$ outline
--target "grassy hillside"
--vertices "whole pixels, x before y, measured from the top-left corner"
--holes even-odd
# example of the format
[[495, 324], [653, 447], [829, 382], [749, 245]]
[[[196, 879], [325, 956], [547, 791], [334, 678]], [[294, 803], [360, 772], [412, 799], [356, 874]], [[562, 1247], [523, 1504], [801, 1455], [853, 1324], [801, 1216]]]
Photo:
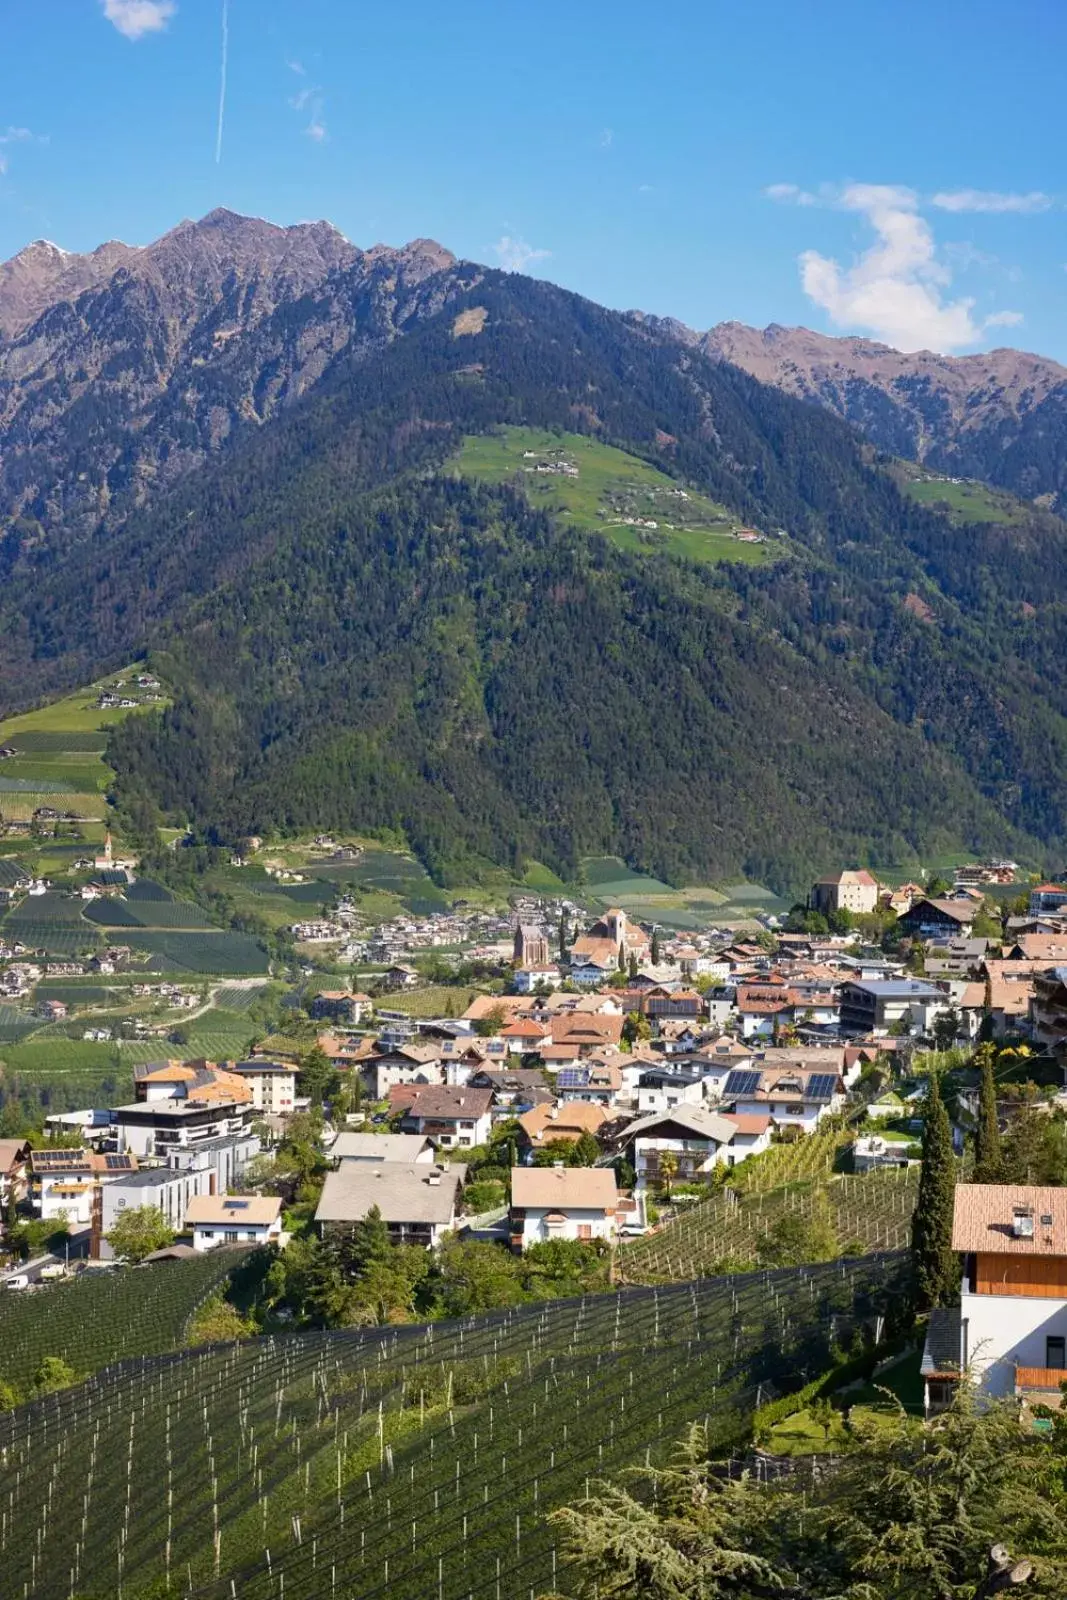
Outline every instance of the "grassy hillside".
[[[14, 752], [0, 759], [0, 855], [17, 852], [45, 872], [62, 863], [62, 838], [93, 844], [101, 844], [108, 813], [106, 794], [115, 776], [104, 755], [110, 730], [131, 715], [166, 704], [165, 692], [139, 686], [136, 678], [147, 670], [135, 665], [99, 680], [72, 694], [0, 722], [0, 748]], [[12, 823], [29, 824], [42, 806], [76, 819], [59, 823], [60, 839], [27, 838], [9, 828]], [[137, 702], [134, 707], [102, 707], [99, 702], [104, 694]]]
[[702, 562], [735, 561], [759, 564], [772, 560], [782, 549], [782, 540], [769, 540], [746, 525], [726, 508], [633, 455], [586, 436], [513, 425], [488, 434], [468, 436], [455, 460], [457, 472], [484, 482], [516, 486], [538, 508], [563, 517], [576, 528], [603, 533], [620, 548], [639, 553], [667, 553]]
[[920, 504], [944, 513], [955, 524], [991, 523], [1006, 526], [1023, 525], [1034, 513], [1034, 509], [1010, 493], [973, 480], [948, 478], [926, 473], [909, 463], [903, 463], [899, 475], [902, 488], [909, 498]]

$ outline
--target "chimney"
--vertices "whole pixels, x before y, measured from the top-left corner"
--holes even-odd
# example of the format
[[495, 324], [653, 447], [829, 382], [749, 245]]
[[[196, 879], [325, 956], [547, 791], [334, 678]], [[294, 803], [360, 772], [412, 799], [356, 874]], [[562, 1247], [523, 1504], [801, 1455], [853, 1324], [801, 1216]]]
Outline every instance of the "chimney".
[[442, 1181], [442, 1172], [438, 1169], [433, 1169], [427, 1176], [427, 1183], [431, 1186], [440, 1186]]
[[564, 1169], [564, 1162], [557, 1160], [552, 1162], [553, 1169], [562, 1172]]

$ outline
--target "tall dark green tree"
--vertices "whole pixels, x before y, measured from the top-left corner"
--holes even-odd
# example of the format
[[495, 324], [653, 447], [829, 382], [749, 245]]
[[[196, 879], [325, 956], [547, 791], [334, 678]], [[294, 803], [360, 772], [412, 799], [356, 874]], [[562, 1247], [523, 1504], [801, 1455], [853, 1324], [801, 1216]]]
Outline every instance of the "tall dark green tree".
[[658, 929], [654, 927], [652, 932], [650, 954], [651, 963], [654, 967], [658, 965], [660, 960], [660, 946]]
[[559, 920], [558, 941], [558, 950], [560, 962], [566, 962], [568, 955], [568, 925], [565, 911], [561, 911]]
[[956, 1166], [948, 1117], [941, 1095], [937, 1076], [932, 1072], [925, 1110], [919, 1190], [912, 1226], [912, 1255], [917, 1303], [923, 1310], [946, 1304], [955, 1293], [958, 1282], [958, 1263], [951, 1244]]
[[983, 1044], [975, 1054], [980, 1072], [978, 1114], [976, 1131], [974, 1181], [978, 1183], [997, 1183], [1002, 1181], [1003, 1161], [997, 1116], [995, 1083], [993, 1073], [993, 1045]]

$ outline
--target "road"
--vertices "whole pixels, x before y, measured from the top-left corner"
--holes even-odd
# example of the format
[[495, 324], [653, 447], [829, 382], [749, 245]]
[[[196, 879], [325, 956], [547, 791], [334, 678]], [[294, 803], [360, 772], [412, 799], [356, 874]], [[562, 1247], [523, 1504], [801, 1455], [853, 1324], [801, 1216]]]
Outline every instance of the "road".
[[31, 1285], [41, 1283], [43, 1270], [52, 1266], [83, 1261], [88, 1255], [90, 1239], [90, 1229], [85, 1227], [70, 1234], [69, 1250], [61, 1253], [45, 1253], [8, 1271], [4, 1272], [1, 1280], [4, 1284], [11, 1277], [25, 1275], [30, 1281]]

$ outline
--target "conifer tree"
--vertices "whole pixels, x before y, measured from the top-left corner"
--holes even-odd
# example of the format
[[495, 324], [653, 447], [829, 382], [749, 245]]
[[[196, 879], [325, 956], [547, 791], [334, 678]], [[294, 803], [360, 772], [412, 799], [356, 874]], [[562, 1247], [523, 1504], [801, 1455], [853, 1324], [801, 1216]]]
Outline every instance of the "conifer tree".
[[568, 925], [565, 911], [561, 911], [559, 922], [558, 939], [559, 958], [561, 962], [566, 962], [568, 954]]
[[921, 1310], [945, 1304], [954, 1296], [958, 1280], [958, 1264], [951, 1245], [956, 1169], [949, 1122], [936, 1074], [932, 1073], [925, 1111], [919, 1192], [912, 1224], [912, 1256], [917, 1302]]
[[658, 929], [654, 927], [652, 932], [651, 939], [650, 959], [653, 967], [658, 966], [660, 961], [660, 946]]
[[987, 1044], [980, 1047], [976, 1057], [980, 1072], [978, 1115], [975, 1142], [975, 1158], [974, 1179], [976, 1183], [997, 1183], [1003, 1180], [1003, 1160], [996, 1106], [996, 1093], [993, 1072], [993, 1047]]

